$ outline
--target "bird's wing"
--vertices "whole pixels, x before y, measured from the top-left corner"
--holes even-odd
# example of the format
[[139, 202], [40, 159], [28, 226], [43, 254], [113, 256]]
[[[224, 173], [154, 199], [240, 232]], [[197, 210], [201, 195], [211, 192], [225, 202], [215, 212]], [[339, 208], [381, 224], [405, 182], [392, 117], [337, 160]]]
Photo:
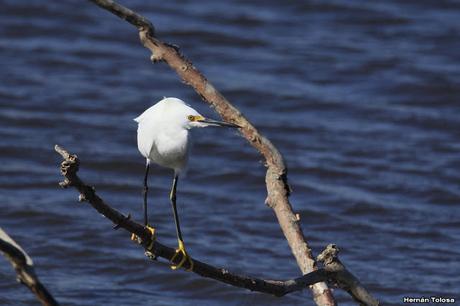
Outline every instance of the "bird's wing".
[[145, 158], [149, 158], [150, 153], [156, 136], [157, 130], [155, 126], [159, 116], [162, 110], [162, 106], [159, 102], [146, 110], [140, 115], [133, 120], [138, 122], [137, 139], [138, 148], [140, 152]]
[[138, 125], [137, 136], [137, 140], [138, 148], [140, 152], [145, 158], [149, 158], [149, 156], [153, 146], [157, 131], [155, 128], [155, 120], [141, 120]]

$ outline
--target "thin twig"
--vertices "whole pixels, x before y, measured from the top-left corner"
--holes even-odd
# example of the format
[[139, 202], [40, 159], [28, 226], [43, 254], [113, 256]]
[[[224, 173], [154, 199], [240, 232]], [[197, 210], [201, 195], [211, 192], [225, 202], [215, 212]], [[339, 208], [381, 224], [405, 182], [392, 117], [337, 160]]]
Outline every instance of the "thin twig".
[[35, 295], [38, 300], [45, 306], [55, 306], [59, 305], [57, 302], [45, 287], [39, 280], [34, 271], [34, 268], [32, 260], [22, 248], [0, 227], [0, 250], [11, 263], [16, 272], [18, 281], [30, 289]]
[[[266, 202], [274, 211], [281, 228], [303, 274], [311, 272], [317, 269], [315, 261], [310, 248], [307, 243], [300, 227], [300, 218], [296, 217], [289, 201], [290, 188], [287, 179], [287, 168], [281, 154], [269, 140], [260, 134], [256, 128], [205, 78], [193, 64], [180, 53], [178, 47], [163, 42], [154, 36], [152, 22], [145, 22], [147, 19], [115, 2], [110, 0], [89, 0], [132, 24], [138, 28], [141, 41], [144, 46], [152, 52], [151, 58], [152, 62], [164, 61], [181, 77], [184, 82], [194, 88], [204, 101], [210, 104], [226, 121], [235, 123], [241, 126], [240, 132], [256, 150], [264, 157], [267, 168], [266, 178], [267, 196]], [[326, 284], [322, 282], [316, 284], [311, 287], [316, 304], [323, 306], [330, 306], [335, 305], [334, 299]]]

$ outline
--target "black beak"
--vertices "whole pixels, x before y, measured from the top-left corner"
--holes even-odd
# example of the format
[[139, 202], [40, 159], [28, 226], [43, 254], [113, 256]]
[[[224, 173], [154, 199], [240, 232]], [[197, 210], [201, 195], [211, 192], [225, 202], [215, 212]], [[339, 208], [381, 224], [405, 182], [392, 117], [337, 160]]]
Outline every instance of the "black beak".
[[221, 121], [214, 120], [212, 119], [205, 118], [202, 120], [198, 120], [201, 122], [216, 126], [227, 127], [236, 128], [240, 128], [240, 126], [235, 124]]

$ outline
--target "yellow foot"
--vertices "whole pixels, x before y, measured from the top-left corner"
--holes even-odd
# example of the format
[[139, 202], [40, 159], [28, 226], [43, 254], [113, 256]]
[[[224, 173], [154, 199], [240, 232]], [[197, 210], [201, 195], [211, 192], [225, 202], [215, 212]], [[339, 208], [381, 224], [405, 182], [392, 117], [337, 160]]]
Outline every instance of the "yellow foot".
[[[185, 248], [184, 243], [182, 240], [178, 240], [179, 245], [177, 250], [176, 248], [175, 253], [173, 256], [170, 260], [172, 264], [171, 265], [171, 269], [175, 270], [181, 268], [187, 260], [188, 264], [189, 262], [189, 267], [186, 271], [192, 271], [194, 265], [193, 261], [186, 251]], [[182, 257], [178, 264], [174, 264], [175, 259], [180, 255], [181, 253]]]
[[[147, 247], [147, 250], [151, 250], [153, 246], [155, 239], [156, 239], [155, 234], [155, 228], [151, 227], [148, 225], [145, 226], [145, 227], [151, 234], [152, 239], [151, 239], [150, 243]], [[138, 236], [133, 233], [131, 236], [131, 240], [135, 241], [139, 243], [143, 242], [142, 241]]]

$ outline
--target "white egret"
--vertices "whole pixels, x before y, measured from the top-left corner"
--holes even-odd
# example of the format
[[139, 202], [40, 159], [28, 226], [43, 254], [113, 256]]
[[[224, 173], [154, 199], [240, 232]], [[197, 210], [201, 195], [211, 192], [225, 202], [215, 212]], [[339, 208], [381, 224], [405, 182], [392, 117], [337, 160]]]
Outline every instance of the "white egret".
[[146, 159], [143, 195], [144, 224], [153, 234], [154, 230], [148, 223], [147, 205], [148, 177], [149, 169], [152, 162], [158, 165], [169, 168], [174, 169], [174, 177], [172, 187], [170, 193], [170, 201], [172, 206], [176, 228], [176, 232], [178, 241], [178, 247], [174, 256], [171, 260], [173, 262], [178, 255], [182, 253], [182, 258], [177, 265], [172, 264], [171, 269], [179, 269], [187, 260], [190, 265], [190, 271], [193, 267], [193, 262], [185, 249], [176, 206], [176, 192], [179, 175], [185, 168], [187, 164], [190, 147], [190, 136], [189, 129], [197, 127], [218, 126], [239, 128], [238, 125], [205, 118], [183, 101], [176, 98], [164, 98], [145, 111], [138, 117], [134, 119], [138, 123], [137, 138], [138, 148], [140, 152]]

